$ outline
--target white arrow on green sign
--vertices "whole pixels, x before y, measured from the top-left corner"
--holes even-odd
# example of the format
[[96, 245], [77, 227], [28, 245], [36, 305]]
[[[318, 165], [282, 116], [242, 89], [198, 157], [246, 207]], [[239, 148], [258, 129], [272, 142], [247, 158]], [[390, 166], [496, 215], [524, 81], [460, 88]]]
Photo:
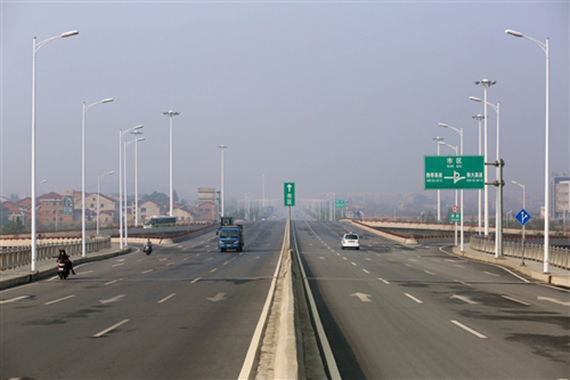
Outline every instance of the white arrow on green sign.
[[284, 183], [284, 206], [295, 206], [295, 183], [289, 182], [291, 183]]
[[483, 189], [485, 185], [484, 170], [484, 156], [425, 156], [425, 170], [424, 177], [426, 190], [431, 189]]

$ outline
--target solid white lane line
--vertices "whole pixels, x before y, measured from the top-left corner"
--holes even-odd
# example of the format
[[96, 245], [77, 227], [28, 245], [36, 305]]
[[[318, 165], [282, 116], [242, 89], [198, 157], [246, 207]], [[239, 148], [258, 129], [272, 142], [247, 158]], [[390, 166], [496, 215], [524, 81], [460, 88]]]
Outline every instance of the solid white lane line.
[[406, 296], [418, 303], [421, 304], [424, 302], [409, 294], [410, 293], [405, 293]]
[[559, 300], [554, 298], [544, 297], [539, 296], [538, 298], [539, 302], [541, 300], [548, 301], [559, 304], [563, 306], [570, 306], [570, 302], [566, 302], [562, 301]]
[[364, 269], [362, 269], [365, 273], [370, 274], [370, 272], [368, 270]]
[[500, 275], [499, 275], [485, 271], [484, 272], [485, 274], [496, 277], [500, 277]]
[[37, 282], [33, 283], [31, 283], [29, 284], [16, 287], [15, 287], [8, 289], [0, 291], [0, 294], [3, 294], [10, 291], [22, 289], [27, 287], [36, 285], [39, 283]]
[[20, 300], [25, 299], [31, 296], [26, 295], [24, 296], [20, 296], [12, 299], [4, 300], [0, 300], [0, 305], [9, 303], [16, 302]]
[[202, 278], [200, 277], [197, 278], [192, 281], [191, 280], [191, 284], [193, 284], [197, 282]]
[[157, 302], [160, 304], [168, 300], [176, 295], [176, 293], [174, 293], [170, 295], [159, 301]]
[[451, 320], [451, 322], [459, 327], [472, 334], [480, 338], [484, 339], [488, 338], [486, 336], [468, 327], [457, 321], [453, 320]]
[[44, 303], [44, 305], [49, 305], [62, 301], [75, 297], [75, 295], [71, 295], [66, 297], [65, 297], [55, 300]]
[[129, 320], [130, 319], [126, 319], [122, 321], [92, 336], [95, 338], [101, 337], [102, 336], [115, 329], [128, 322]]
[[529, 306], [532, 304], [524, 302], [508, 296], [503, 295], [500, 297], [502, 297], [511, 301], [521, 304], [525, 306]]

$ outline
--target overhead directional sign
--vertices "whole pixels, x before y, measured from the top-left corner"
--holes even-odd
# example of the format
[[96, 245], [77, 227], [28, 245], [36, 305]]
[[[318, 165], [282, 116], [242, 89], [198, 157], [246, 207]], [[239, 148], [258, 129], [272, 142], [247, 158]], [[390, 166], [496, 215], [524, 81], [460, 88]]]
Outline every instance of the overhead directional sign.
[[521, 209], [521, 210], [515, 217], [519, 223], [523, 226], [531, 219], [531, 215], [524, 209]]
[[335, 202], [335, 208], [345, 208], [345, 200], [343, 199], [336, 199]]
[[289, 182], [291, 183], [284, 183], [284, 206], [295, 206], [295, 183]]
[[426, 190], [431, 189], [483, 189], [485, 185], [484, 170], [484, 156], [424, 156], [425, 160], [425, 168], [424, 177]]

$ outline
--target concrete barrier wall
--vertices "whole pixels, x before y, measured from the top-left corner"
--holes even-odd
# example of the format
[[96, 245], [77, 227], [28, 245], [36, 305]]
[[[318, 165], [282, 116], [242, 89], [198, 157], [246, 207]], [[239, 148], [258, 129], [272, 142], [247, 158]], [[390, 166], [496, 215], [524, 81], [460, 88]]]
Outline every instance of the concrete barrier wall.
[[376, 228], [374, 228], [362, 222], [352, 220], [351, 223], [367, 231], [382, 237], [407, 245], [416, 245], [420, 243], [414, 238], [392, 233], [386, 231], [382, 231]]

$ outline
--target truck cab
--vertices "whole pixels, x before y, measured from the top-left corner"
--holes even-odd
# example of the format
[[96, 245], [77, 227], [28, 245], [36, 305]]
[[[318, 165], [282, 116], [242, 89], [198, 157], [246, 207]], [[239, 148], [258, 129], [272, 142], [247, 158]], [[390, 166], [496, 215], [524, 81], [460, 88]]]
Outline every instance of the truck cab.
[[218, 244], [220, 252], [224, 252], [229, 249], [234, 249], [238, 252], [243, 251], [244, 242], [243, 233], [243, 226], [239, 224], [234, 224], [233, 218], [227, 217], [221, 218], [220, 226], [217, 232], [218, 238]]

